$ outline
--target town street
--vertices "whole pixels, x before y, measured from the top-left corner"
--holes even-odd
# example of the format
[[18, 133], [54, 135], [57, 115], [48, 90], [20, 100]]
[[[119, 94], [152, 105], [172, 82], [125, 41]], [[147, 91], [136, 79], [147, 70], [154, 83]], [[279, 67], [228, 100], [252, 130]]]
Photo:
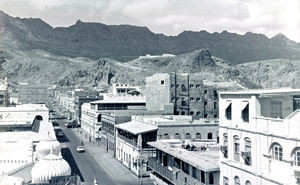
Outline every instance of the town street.
[[[64, 158], [71, 166], [72, 170], [72, 174], [79, 175], [84, 183], [82, 184], [92, 184], [95, 177], [98, 181], [99, 185], [105, 184], [109, 185], [118, 184], [127, 184], [129, 185], [140, 184], [139, 179], [125, 167], [117, 161], [101, 147], [100, 148], [100, 143], [92, 143], [88, 142], [88, 138], [86, 139], [80, 139], [77, 128], [70, 129], [65, 126], [66, 120], [62, 119], [63, 120], [56, 120], [59, 124], [60, 129], [59, 130], [57, 126], [55, 130], [57, 133], [61, 129], [64, 133], [64, 137], [58, 137], [58, 141], [63, 145], [62, 154]], [[76, 149], [77, 147], [83, 140], [86, 152], [82, 153], [78, 153]], [[149, 178], [143, 180], [143, 184], [153, 184]]]

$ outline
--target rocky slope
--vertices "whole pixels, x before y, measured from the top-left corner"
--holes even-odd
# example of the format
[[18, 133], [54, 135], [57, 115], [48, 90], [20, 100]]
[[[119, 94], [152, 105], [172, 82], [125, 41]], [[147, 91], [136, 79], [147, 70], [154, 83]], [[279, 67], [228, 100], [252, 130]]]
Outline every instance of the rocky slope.
[[300, 44], [287, 39], [284, 35], [278, 35], [270, 39], [261, 34], [248, 33], [241, 35], [224, 31], [220, 33], [209, 33], [205, 31], [195, 32], [185, 31], [176, 36], [168, 36], [151, 32], [148, 28], [126, 25], [107, 25], [99, 23], [86, 23], [78, 21], [73, 25], [69, 27], [62, 27], [54, 28], [49, 25], [40, 19], [24, 19], [12, 17], [0, 11], [0, 45], [25, 50], [40, 49], [57, 55], [71, 57], [88, 57], [93, 59], [104, 58], [111, 58], [120, 61], [129, 61], [143, 55], [150, 54], [154, 55], [166, 53], [176, 54], [176, 55], [194, 51], [203, 48], [208, 48], [213, 55], [227, 60], [234, 64], [242, 63], [252, 61], [279, 58], [284, 58], [292, 60], [300, 59]]
[[[42, 50], [11, 50], [9, 49], [4, 52], [0, 53], [0, 55], [6, 55], [2, 65], [5, 71], [11, 85], [15, 87], [21, 82], [55, 84], [65, 86], [85, 87], [90, 89], [95, 88], [105, 87], [109, 84], [117, 82], [143, 85], [146, 76], [150, 76], [154, 73], [163, 72], [182, 72], [197, 73], [199, 78], [214, 81], [227, 81], [237, 83], [243, 86], [251, 88], [255, 87], [236, 67], [221, 59], [211, 56], [209, 51], [205, 49], [195, 51], [190, 53], [169, 57], [157, 57], [133, 60], [127, 63], [123, 63], [110, 59], [106, 58], [95, 60], [82, 57], [78, 58], [72, 58], [55, 55]], [[6, 48], [0, 48], [3, 50]]]
[[241, 64], [237, 66], [243, 74], [249, 78], [249, 80], [256, 84], [258, 84], [266, 88], [290, 87], [295, 88], [300, 88], [300, 60], [294, 61], [283, 59], [276, 59], [274, 60], [269, 60], [252, 62]]

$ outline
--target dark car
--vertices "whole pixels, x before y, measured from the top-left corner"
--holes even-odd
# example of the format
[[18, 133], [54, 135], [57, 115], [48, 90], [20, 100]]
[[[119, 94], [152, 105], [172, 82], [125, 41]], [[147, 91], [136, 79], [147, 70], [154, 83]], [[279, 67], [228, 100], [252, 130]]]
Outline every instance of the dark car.
[[64, 125], [68, 128], [76, 128], [80, 126], [74, 121], [71, 122], [69, 122]]

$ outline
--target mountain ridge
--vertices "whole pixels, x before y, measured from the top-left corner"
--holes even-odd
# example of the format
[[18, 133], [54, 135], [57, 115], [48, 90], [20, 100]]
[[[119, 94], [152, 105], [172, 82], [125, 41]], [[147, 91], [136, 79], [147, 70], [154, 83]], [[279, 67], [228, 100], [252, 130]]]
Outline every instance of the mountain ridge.
[[130, 61], [146, 54], [157, 55], [168, 53], [178, 55], [194, 51], [203, 48], [208, 48], [213, 56], [219, 57], [231, 62], [232, 64], [236, 64], [259, 60], [263, 60], [279, 58], [284, 58], [292, 60], [300, 59], [300, 44], [283, 37], [275, 37], [269, 38], [262, 34], [248, 32], [244, 34], [231, 33], [227, 31], [210, 33], [204, 30], [200, 31], [184, 31], [176, 36], [170, 36], [154, 33], [146, 27], [127, 25], [107, 25], [102, 23], [92, 22], [83, 22], [79, 20], [74, 24], [68, 27], [53, 27], [39, 18], [14, 18], [0, 11], [0, 40], [6, 40], [6, 45], [12, 42], [17, 42], [18, 46], [10, 45], [19, 49], [23, 49], [27, 50], [40, 49], [50, 52], [56, 55], [71, 57], [87, 57], [92, 59], [105, 58], [111, 58], [123, 62]]

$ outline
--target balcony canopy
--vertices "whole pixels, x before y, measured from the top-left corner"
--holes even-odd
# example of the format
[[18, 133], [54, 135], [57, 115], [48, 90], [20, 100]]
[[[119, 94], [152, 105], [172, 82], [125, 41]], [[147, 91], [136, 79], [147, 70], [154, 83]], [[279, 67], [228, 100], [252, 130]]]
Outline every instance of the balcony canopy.
[[155, 125], [148, 124], [132, 121], [131, 122], [123, 123], [124, 124], [119, 124], [115, 126], [118, 129], [120, 129], [128, 132], [135, 135], [146, 133], [154, 131], [155, 131], [159, 128]]

